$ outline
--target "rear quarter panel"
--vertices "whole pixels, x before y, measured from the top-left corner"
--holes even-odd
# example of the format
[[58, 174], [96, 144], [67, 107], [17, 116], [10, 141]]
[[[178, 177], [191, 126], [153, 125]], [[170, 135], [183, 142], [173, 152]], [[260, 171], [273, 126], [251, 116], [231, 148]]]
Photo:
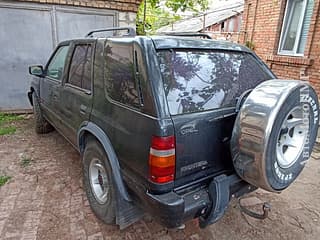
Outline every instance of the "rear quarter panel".
[[94, 87], [93, 108], [91, 113], [90, 120], [100, 127], [109, 138], [119, 160], [122, 175], [126, 183], [131, 190], [135, 191], [135, 188], [149, 189], [148, 172], [148, 166], [150, 145], [152, 135], [158, 134], [162, 124], [167, 125], [167, 121], [161, 121], [155, 115], [154, 105], [150, 93], [150, 86], [148, 82], [149, 75], [145, 66], [147, 60], [142, 55], [140, 49], [136, 49], [141, 53], [138, 53], [140, 63], [140, 67], [142, 86], [144, 93], [144, 99], [148, 102], [139, 109], [135, 109], [110, 99], [105, 91], [104, 74], [104, 70], [106, 62], [104, 53], [107, 41], [97, 41], [96, 52], [94, 67]]

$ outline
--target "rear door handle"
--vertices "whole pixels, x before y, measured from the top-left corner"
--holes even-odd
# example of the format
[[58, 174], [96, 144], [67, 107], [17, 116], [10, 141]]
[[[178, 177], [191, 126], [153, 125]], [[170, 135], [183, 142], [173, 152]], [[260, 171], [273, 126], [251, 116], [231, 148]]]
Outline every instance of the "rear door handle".
[[85, 115], [87, 111], [85, 110], [87, 110], [87, 106], [81, 104], [80, 107], [80, 114]]

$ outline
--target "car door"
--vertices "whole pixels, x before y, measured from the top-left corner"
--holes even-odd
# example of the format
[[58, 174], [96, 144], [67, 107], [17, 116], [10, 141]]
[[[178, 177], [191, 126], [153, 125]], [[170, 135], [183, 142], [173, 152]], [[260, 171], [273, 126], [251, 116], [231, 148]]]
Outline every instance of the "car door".
[[41, 105], [43, 112], [46, 117], [58, 130], [61, 123], [59, 104], [60, 104], [60, 93], [62, 85], [63, 79], [65, 76], [65, 71], [66, 59], [68, 55], [69, 51], [69, 43], [65, 43], [65, 44], [58, 46], [55, 51], [50, 58], [45, 68], [44, 72], [44, 76], [40, 83], [40, 99]]
[[77, 132], [83, 122], [89, 120], [92, 107], [92, 87], [93, 65], [94, 41], [84, 40], [86, 41], [73, 41], [71, 48], [71, 53], [70, 62], [68, 66], [68, 72], [62, 86], [61, 95], [61, 112], [63, 120], [64, 135], [69, 139], [72, 144], [77, 145]]

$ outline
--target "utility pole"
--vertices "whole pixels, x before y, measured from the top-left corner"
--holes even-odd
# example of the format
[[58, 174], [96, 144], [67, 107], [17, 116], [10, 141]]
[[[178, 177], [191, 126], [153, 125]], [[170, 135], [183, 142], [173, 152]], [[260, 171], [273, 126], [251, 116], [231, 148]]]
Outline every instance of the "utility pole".
[[203, 16], [203, 32], [205, 32], [206, 28], [206, 13], [204, 13]]

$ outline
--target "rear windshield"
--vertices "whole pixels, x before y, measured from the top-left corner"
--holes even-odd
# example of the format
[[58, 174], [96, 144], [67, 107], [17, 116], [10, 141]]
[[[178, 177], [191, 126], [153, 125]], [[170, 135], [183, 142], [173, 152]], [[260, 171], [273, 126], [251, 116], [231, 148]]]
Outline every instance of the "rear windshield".
[[158, 57], [163, 78], [165, 91], [171, 115], [203, 111], [223, 107], [235, 106], [236, 100], [245, 90], [253, 88], [262, 82], [273, 78], [272, 73], [255, 59], [250, 53], [223, 51], [183, 50], [167, 50], [158, 52]]

